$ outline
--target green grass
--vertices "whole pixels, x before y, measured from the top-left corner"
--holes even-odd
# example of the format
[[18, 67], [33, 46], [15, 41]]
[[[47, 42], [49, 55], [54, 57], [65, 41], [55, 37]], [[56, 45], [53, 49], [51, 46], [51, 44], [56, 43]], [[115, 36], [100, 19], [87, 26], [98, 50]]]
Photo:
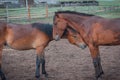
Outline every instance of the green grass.
[[[96, 11], [104, 9], [104, 7], [110, 7], [105, 3], [103, 4], [106, 5], [108, 6], [77, 6], [61, 7], [49, 7], [48, 10], [49, 14], [47, 15], [50, 17], [46, 18], [46, 8], [44, 7], [38, 6], [40, 7], [31, 7], [30, 11], [31, 15], [31, 19], [29, 21], [28, 19], [27, 15], [28, 16], [26, 8], [14, 8], [8, 9], [9, 13], [8, 12], [9, 16], [9, 20], [10, 20], [9, 22], [17, 23], [21, 23], [25, 24], [26, 23], [41, 22], [52, 23], [54, 14], [54, 12], [61, 10], [68, 10], [80, 12], [86, 13], [93, 14], [104, 17], [109, 18], [116, 18], [120, 17], [120, 8], [116, 10], [110, 10], [112, 11], [107, 10], [102, 12], [96, 12]], [[4, 9], [0, 9], [0, 19], [6, 19], [4, 18], [6, 15], [6, 10]], [[102, 4], [104, 3], [100, 3]]]
[[120, 6], [120, 1], [115, 1], [117, 0], [113, 1], [99, 1], [99, 5], [106, 6]]

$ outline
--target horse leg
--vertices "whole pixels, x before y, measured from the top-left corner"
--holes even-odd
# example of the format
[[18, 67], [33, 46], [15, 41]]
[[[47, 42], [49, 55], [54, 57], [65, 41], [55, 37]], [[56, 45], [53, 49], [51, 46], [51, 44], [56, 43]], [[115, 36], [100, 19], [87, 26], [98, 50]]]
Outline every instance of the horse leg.
[[36, 50], [37, 54], [36, 59], [36, 73], [35, 74], [36, 78], [40, 80], [40, 64], [42, 64], [42, 73], [46, 75], [47, 75], [45, 68], [45, 63], [44, 54], [43, 49], [44, 51], [44, 47], [38, 47]]
[[[45, 77], [48, 77], [48, 75], [45, 68], [45, 59], [43, 55], [43, 60], [42, 60], [42, 74], [44, 74], [45, 75]], [[44, 55], [44, 54], [43, 54]]]
[[100, 57], [99, 50], [98, 46], [89, 46], [89, 47], [91, 54], [91, 55], [93, 59], [93, 63], [95, 70], [96, 79], [98, 80], [99, 79], [103, 76], [101, 75], [104, 74], [103, 69], [102, 71], [101, 61]]
[[1, 66], [0, 68], [0, 76], [2, 80], [6, 80], [6, 78], [2, 70], [1, 71]]
[[6, 80], [6, 78], [1, 68], [2, 60], [2, 52], [3, 46], [0, 46], [0, 76], [2, 80]]

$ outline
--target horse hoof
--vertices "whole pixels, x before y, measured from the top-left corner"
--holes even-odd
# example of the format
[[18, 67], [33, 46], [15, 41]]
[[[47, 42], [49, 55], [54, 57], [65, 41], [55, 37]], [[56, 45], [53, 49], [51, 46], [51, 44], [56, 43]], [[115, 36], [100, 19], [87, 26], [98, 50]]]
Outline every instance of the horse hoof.
[[36, 77], [37, 79], [41, 77], [36, 75], [35, 77]]
[[103, 75], [102, 75], [95, 80], [104, 80], [103, 77]]
[[104, 80], [102, 78], [98, 78], [97, 80]]
[[39, 78], [35, 79], [38, 80], [42, 80]]
[[35, 80], [41, 80], [40, 76], [38, 79], [37, 76]]
[[45, 77], [46, 78], [48, 78], [48, 74], [46, 72]]
[[42, 80], [39, 78], [41, 77], [36, 75], [35, 78], [36, 76], [36, 80]]
[[2, 80], [8, 80], [6, 78], [2, 78]]
[[45, 80], [48, 80], [48, 78], [45, 78]]

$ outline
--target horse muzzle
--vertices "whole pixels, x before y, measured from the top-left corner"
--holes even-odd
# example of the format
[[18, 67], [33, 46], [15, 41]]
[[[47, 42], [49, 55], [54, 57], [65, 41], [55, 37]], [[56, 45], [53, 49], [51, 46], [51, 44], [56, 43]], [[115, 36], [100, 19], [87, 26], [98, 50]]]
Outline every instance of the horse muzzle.
[[78, 46], [78, 47], [82, 49], [84, 49], [88, 46], [84, 43], [80, 43], [76, 45]]
[[58, 35], [57, 34], [54, 38], [56, 42], [57, 41], [60, 40], [60, 36]]

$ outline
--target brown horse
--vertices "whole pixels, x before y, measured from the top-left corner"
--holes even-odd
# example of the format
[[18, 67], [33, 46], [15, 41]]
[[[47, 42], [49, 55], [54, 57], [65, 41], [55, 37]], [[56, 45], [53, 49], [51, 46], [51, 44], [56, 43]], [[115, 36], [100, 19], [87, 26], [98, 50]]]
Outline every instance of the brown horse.
[[[8, 23], [8, 24], [4, 22], [0, 22], [0, 75], [2, 80], [6, 80], [6, 78], [3, 72], [2, 71], [1, 67], [2, 59], [2, 51], [4, 44], [6, 44], [10, 47], [17, 50], [23, 50], [36, 49], [37, 56], [36, 57], [36, 70], [35, 75], [38, 80], [40, 80], [40, 64], [42, 64], [42, 74], [43, 74], [47, 77], [48, 74], [47, 73], [45, 69], [45, 64], [44, 53], [44, 49], [48, 44], [52, 39], [53, 41], [52, 32], [53, 32], [52, 25], [48, 24], [39, 23], [27, 24], [16, 24]], [[79, 46], [80, 43], [78, 42], [83, 42], [79, 35], [78, 36], [78, 32], [76, 32], [70, 28], [67, 28], [64, 33], [63, 38], [68, 38], [68, 39], [70, 42], [71, 43]]]
[[114, 19], [108, 19], [93, 15], [82, 13], [67, 11], [59, 11], [61, 12], [56, 12], [54, 18], [53, 36], [56, 40], [60, 39], [61, 35], [62, 35], [64, 30], [66, 29], [68, 25], [76, 31], [78, 32], [85, 44], [89, 47], [91, 54], [91, 55], [93, 59], [93, 63], [95, 68], [95, 72], [96, 78], [98, 80], [99, 78], [100, 80], [103, 73], [103, 70], [102, 69], [100, 57], [99, 48], [100, 45], [119, 45], [120, 43], [120, 18]]

